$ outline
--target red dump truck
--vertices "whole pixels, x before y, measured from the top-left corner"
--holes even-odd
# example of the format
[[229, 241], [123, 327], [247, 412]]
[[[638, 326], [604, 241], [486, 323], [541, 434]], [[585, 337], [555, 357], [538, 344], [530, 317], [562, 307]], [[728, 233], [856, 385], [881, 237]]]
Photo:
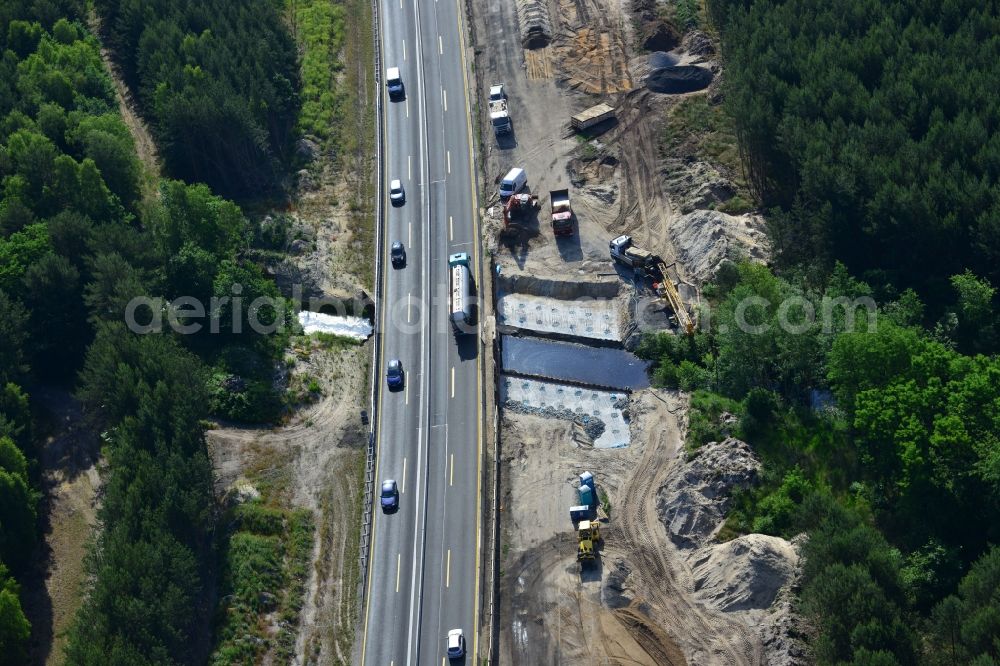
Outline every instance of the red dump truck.
[[568, 188], [550, 191], [551, 213], [551, 224], [554, 236], [569, 236], [574, 233], [573, 226], [573, 212], [571, 207]]

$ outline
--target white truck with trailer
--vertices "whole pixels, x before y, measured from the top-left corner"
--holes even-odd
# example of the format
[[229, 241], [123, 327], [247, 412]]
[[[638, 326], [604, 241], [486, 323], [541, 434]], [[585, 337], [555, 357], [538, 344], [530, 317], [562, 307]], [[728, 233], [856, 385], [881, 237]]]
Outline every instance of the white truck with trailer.
[[457, 253], [449, 256], [450, 288], [450, 320], [456, 333], [472, 333], [474, 324], [473, 312], [472, 281], [470, 266], [470, 259], [468, 253]]

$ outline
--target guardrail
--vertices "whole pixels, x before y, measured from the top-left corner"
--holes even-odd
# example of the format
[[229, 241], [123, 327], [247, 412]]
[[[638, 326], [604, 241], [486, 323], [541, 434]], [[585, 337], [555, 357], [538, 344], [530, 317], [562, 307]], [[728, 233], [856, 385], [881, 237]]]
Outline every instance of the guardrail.
[[[500, 445], [499, 418], [501, 406], [500, 400], [502, 344], [502, 337], [496, 332], [492, 342], [493, 360], [492, 365], [494, 417], [493, 422], [493, 449], [494, 453], [492, 495], [490, 508], [491, 524], [490, 563], [489, 598], [489, 644], [487, 660], [488, 664], [498, 663], [499, 655], [499, 641], [500, 619], [496, 604], [499, 593], [499, 580], [498, 571], [501, 553], [500, 509], [501, 457]], [[492, 312], [495, 319], [497, 310], [497, 292], [492, 283], [496, 268], [495, 259], [491, 257], [489, 266], [491, 291]]]
[[360, 586], [359, 599], [363, 601], [367, 592], [367, 575], [373, 526], [373, 506], [376, 481], [375, 472], [377, 457], [378, 412], [377, 407], [380, 390], [377, 365], [380, 357], [383, 333], [381, 326], [381, 303], [383, 291], [382, 269], [384, 216], [382, 195], [384, 182], [383, 147], [383, 128], [381, 46], [378, 0], [372, 0], [373, 56], [375, 85], [375, 152], [376, 166], [375, 237], [374, 313], [373, 336], [374, 341], [370, 380], [371, 384], [369, 433], [366, 456], [364, 503], [359, 554]]

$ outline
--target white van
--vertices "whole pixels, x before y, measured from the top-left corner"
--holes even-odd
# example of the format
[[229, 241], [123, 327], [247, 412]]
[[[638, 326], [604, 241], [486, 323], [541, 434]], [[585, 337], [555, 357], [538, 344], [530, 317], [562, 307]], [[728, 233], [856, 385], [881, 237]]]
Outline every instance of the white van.
[[513, 168], [507, 174], [500, 183], [499, 190], [499, 194], [502, 199], [509, 197], [517, 193], [525, 187], [527, 178], [525, 170], [521, 168]]

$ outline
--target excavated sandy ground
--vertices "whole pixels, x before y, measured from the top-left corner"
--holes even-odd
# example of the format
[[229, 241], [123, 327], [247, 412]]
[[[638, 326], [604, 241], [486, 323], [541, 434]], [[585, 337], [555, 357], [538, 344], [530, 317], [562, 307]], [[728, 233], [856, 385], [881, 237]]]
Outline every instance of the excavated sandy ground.
[[[648, 38], [656, 3], [624, 3], [619, 0], [518, 0], [512, 4], [467, 0], [480, 95], [491, 83], [504, 82], [510, 100], [514, 135], [498, 141], [483, 120], [479, 120], [484, 168], [484, 241], [504, 275], [525, 276], [527, 285], [500, 284], [501, 293], [520, 292], [549, 301], [525, 304], [559, 309], [553, 298], [571, 303], [577, 291], [602, 290], [604, 281], [619, 281], [619, 292], [603, 298], [638, 300], [634, 324], [642, 330], [661, 330], [667, 313], [634, 288], [608, 257], [608, 240], [625, 233], [675, 266], [678, 280], [702, 283], [723, 259], [746, 245], [752, 258], [765, 256], [753, 248], [762, 241], [758, 221], [699, 210], [689, 217], [681, 214], [713, 205], [711, 186], [700, 174], [717, 172], [696, 164], [668, 172], [658, 149], [666, 115], [682, 96], [650, 93], [641, 81], [650, 68], [633, 43]], [[682, 467], [680, 455], [686, 405], [675, 395], [663, 400], [644, 390], [631, 404], [631, 447], [595, 451], [571, 422], [503, 411], [501, 425], [500, 663], [765, 664], [764, 610], [724, 613], [719, 605], [739, 606], [755, 595], [757, 560], [792, 561], [786, 545], [752, 540], [717, 548], [704, 560], [702, 551], [682, 550], [669, 539], [657, 506], [657, 494]], [[576, 475], [585, 470], [594, 472], [612, 507], [599, 566], [581, 575], [575, 560], [575, 542], [568, 516]], [[540, 209], [520, 219], [518, 233], [502, 234], [496, 184], [514, 166], [526, 168], [529, 190], [540, 197]], [[616, 106], [617, 120], [587, 140], [569, 129], [569, 116], [601, 101]], [[578, 232], [567, 239], [552, 237], [548, 191], [569, 186]], [[675, 52], [678, 64], [713, 65], [693, 52]], [[678, 44], [662, 26], [652, 26], [662, 38], [654, 48], [667, 50]], [[535, 292], [558, 282], [578, 285], [564, 294]], [[725, 573], [729, 564], [740, 570], [739, 585]], [[697, 301], [697, 290], [682, 284], [683, 297]], [[531, 49], [518, 48], [530, 29]], [[544, 331], [548, 320], [536, 315], [536, 327]], [[644, 12], [641, 26], [630, 12]]]
[[[516, 664], [561, 663], [764, 664], [764, 647], [754, 628], [735, 614], [727, 614], [696, 595], [696, 579], [704, 578], [704, 572], [695, 573], [684, 552], [670, 541], [656, 506], [658, 491], [683, 463], [681, 440], [685, 402], [680, 396], [647, 390], [635, 394], [630, 404], [632, 445], [625, 449], [600, 450], [578, 445], [573, 436], [573, 423], [505, 412], [502, 433], [502, 460], [501, 623], [500, 662]], [[610, 516], [602, 520], [605, 541], [597, 568], [581, 573], [575, 560], [575, 539], [567, 508], [575, 501], [574, 482], [581, 471], [591, 471], [610, 504]], [[723, 576], [725, 565], [714, 562], [711, 575]]]

